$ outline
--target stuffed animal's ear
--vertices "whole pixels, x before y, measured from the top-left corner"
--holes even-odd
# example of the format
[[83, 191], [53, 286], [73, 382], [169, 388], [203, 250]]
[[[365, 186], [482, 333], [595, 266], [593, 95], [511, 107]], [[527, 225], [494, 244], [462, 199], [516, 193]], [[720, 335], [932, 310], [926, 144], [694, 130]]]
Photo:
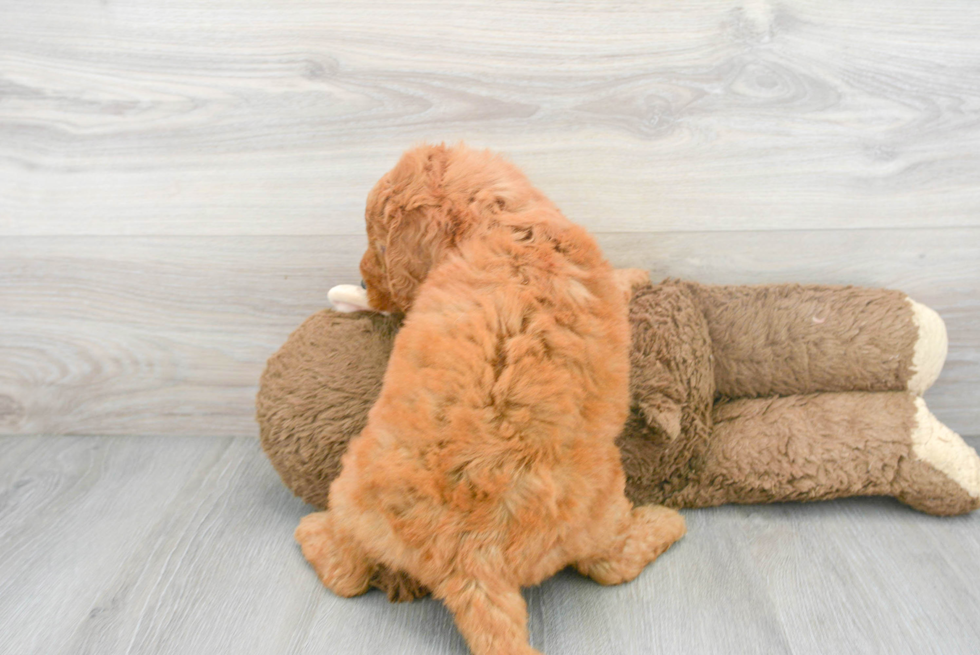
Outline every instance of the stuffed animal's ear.
[[[658, 429], [672, 440], [680, 436], [681, 428], [682, 409], [685, 398], [674, 400], [664, 392], [669, 390], [659, 386], [649, 379], [637, 380], [635, 376], [632, 382], [633, 402], [648, 425]], [[662, 381], [666, 381], [668, 386], [673, 387], [670, 391], [684, 391], [663, 378], [655, 375], [654, 377], [660, 377]]]
[[632, 335], [630, 387], [633, 405], [649, 426], [673, 439], [679, 437], [687, 426], [697, 423], [709, 424], [714, 391], [710, 340], [704, 316], [694, 304], [687, 289], [679, 283], [668, 281], [658, 285], [641, 286], [636, 290], [630, 305], [630, 320]]

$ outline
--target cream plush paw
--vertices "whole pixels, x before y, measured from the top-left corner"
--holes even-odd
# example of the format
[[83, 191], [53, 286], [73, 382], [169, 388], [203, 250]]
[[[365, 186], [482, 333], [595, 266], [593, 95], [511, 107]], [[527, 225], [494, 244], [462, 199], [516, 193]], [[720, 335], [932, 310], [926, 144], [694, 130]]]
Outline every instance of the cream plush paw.
[[941, 371], [947, 355], [948, 341], [945, 325], [938, 313], [926, 306], [907, 298], [913, 311], [913, 319], [918, 331], [918, 338], [915, 344], [912, 364], [913, 374], [908, 383], [908, 391], [921, 396], [936, 381]]
[[938, 420], [928, 409], [923, 399], [916, 397], [914, 401], [916, 408], [915, 420], [916, 425], [911, 434], [913, 453], [920, 459], [927, 462], [957, 484], [973, 498], [980, 499], [980, 456], [960, 436]]

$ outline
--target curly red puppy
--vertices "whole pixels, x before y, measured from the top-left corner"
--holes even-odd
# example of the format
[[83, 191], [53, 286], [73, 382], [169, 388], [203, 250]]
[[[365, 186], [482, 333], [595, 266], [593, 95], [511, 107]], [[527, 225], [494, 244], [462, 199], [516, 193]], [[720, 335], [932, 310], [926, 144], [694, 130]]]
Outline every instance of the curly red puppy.
[[628, 329], [625, 293], [592, 237], [571, 222], [512, 165], [496, 155], [462, 147], [424, 146], [407, 153], [369, 194], [366, 212], [369, 245], [360, 267], [374, 309], [405, 312], [378, 400], [361, 435], [350, 443], [340, 476], [331, 485], [329, 510], [304, 517], [295, 535], [324, 584], [343, 597], [363, 593], [377, 563], [409, 572], [445, 602], [475, 654], [535, 653], [529, 645], [521, 587], [536, 584], [570, 564], [603, 585], [628, 581], [686, 532], [681, 515], [662, 507], [632, 508], [624, 494], [624, 477], [615, 440], [628, 414]]

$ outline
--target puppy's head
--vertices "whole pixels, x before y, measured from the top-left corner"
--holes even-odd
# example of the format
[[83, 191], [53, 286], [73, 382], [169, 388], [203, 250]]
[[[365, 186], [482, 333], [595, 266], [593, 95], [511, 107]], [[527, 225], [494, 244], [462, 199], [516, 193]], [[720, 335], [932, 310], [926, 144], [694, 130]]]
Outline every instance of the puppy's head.
[[423, 145], [405, 153], [395, 167], [378, 182], [369, 194], [365, 214], [369, 246], [359, 265], [372, 308], [382, 311], [406, 312], [411, 306], [418, 288], [432, 269], [481, 226], [489, 225], [500, 213], [521, 211], [546, 200], [514, 165], [488, 151], [476, 151], [463, 146]]

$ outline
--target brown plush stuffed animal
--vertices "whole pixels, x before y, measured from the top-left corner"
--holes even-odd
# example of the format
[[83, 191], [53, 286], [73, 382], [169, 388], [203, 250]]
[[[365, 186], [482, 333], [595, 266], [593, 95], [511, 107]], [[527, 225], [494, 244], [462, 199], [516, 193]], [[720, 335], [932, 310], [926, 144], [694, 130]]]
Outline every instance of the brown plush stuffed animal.
[[[864, 495], [890, 495], [921, 511], [941, 515], [961, 514], [980, 508], [980, 459], [972, 448], [930, 413], [920, 395], [937, 379], [946, 354], [946, 330], [938, 314], [896, 291], [826, 286], [712, 286], [671, 280], [636, 288], [629, 308], [633, 342], [631, 358], [632, 412], [618, 441], [627, 478], [626, 494], [634, 504], [656, 503], [682, 509], [724, 504], [815, 500]], [[309, 318], [268, 362], [257, 397], [262, 446], [287, 486], [305, 501], [322, 509], [349, 440], [358, 434], [379, 391], [400, 318], [367, 312], [342, 313], [326, 310]], [[404, 574], [380, 569], [371, 581], [393, 600], [409, 600], [427, 591]], [[358, 288], [341, 286], [330, 293], [335, 305], [350, 311], [363, 306]]]

